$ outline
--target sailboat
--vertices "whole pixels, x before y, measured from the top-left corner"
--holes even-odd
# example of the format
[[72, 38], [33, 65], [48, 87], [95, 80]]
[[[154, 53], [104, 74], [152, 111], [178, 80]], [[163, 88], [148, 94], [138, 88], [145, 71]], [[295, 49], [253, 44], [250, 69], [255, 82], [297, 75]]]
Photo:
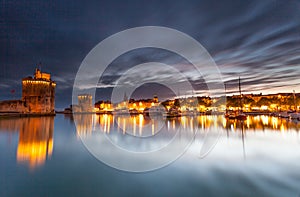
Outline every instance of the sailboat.
[[236, 119], [241, 120], [246, 120], [247, 118], [247, 117], [243, 112], [242, 110], [243, 108], [242, 96], [241, 89], [240, 76], [239, 78], [239, 85], [240, 99], [240, 108], [241, 108], [238, 112], [236, 118]]
[[243, 113], [242, 108], [242, 96], [241, 89], [240, 76], [239, 79], [239, 87], [240, 99], [239, 97], [240, 108], [237, 112], [228, 114], [227, 113], [226, 111], [225, 117], [228, 117], [230, 119], [245, 120], [247, 119], [247, 118], [246, 114]]

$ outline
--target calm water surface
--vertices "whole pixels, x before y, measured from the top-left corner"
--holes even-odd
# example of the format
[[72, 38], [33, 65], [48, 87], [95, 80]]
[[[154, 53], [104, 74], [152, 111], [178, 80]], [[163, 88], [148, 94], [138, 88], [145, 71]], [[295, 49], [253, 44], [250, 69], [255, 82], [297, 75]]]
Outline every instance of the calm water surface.
[[[77, 115], [73, 117], [58, 115], [54, 117], [10, 118], [0, 119], [0, 196], [73, 196], [136, 195], [151, 196], [155, 195], [174, 196], [190, 195], [199, 196], [300, 196], [300, 122], [265, 116], [252, 116], [243, 122], [225, 119], [221, 116], [208, 116], [186, 117], [164, 120], [157, 118], [146, 118], [141, 115], [129, 117], [106, 115]], [[143, 173], [130, 173], [114, 169], [97, 160], [93, 155], [88, 152], [80, 137], [92, 136], [98, 132], [104, 133], [113, 141], [117, 142], [119, 146], [132, 151], [144, 151], [150, 147], [155, 149], [165, 145], [166, 141], [172, 138], [180, 127], [180, 139], [183, 140], [189, 136], [194, 136], [194, 142], [183, 156], [169, 165], [160, 169]], [[200, 160], [199, 155], [204, 136], [209, 132], [220, 131], [219, 141], [211, 152], [204, 158]], [[132, 143], [132, 138], [141, 137], [149, 138], [156, 136], [156, 141]], [[160, 134], [156, 133], [157, 129], [162, 126], [166, 128], [164, 132]], [[74, 123], [74, 119], [77, 123], [77, 130]]]

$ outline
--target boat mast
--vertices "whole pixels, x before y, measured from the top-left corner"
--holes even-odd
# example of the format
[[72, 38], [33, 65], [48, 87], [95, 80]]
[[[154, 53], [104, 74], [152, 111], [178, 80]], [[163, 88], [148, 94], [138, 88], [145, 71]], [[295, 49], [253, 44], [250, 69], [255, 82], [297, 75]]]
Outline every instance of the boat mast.
[[242, 94], [241, 89], [240, 76], [239, 79], [239, 86], [240, 100], [239, 98], [240, 106], [240, 111], [242, 111], [242, 103], [243, 105], [242, 100]]
[[293, 94], [294, 106], [295, 111], [297, 112], [297, 108], [296, 99], [295, 90], [293, 90]]
[[227, 89], [226, 82], [224, 83], [225, 89], [225, 109], [226, 107], [225, 111], [226, 115], [228, 113], [227, 104]]

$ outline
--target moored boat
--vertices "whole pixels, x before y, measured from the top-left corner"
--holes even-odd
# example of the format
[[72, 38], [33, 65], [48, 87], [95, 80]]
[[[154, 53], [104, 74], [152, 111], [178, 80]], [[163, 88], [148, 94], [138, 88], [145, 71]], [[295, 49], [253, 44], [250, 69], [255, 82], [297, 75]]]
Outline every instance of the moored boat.
[[292, 112], [294, 113], [289, 113], [289, 118], [294, 119], [300, 120], [300, 113], [298, 112]]
[[234, 112], [233, 110], [231, 113], [228, 113], [228, 110], [226, 109], [225, 117], [230, 119], [245, 120], [247, 119], [247, 115], [243, 113], [242, 108], [243, 106], [242, 101], [242, 97], [241, 88], [240, 77], [239, 80], [239, 85], [240, 101], [240, 110]]

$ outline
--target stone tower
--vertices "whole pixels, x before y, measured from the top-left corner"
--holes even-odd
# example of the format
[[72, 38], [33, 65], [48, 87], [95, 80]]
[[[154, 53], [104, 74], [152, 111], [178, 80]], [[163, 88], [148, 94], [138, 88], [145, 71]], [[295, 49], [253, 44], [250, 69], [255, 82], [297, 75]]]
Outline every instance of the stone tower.
[[78, 104], [80, 108], [80, 112], [91, 112], [93, 111], [92, 96], [93, 95], [87, 94], [82, 94], [78, 95]]
[[54, 108], [55, 106], [55, 90], [56, 84], [55, 82], [51, 80], [51, 78], [50, 74], [46, 73], [42, 73], [39, 69], [36, 69], [35, 72], [34, 77], [29, 77], [22, 79], [22, 100], [26, 102], [25, 103], [29, 110], [29, 113], [48, 114], [55, 114]]

